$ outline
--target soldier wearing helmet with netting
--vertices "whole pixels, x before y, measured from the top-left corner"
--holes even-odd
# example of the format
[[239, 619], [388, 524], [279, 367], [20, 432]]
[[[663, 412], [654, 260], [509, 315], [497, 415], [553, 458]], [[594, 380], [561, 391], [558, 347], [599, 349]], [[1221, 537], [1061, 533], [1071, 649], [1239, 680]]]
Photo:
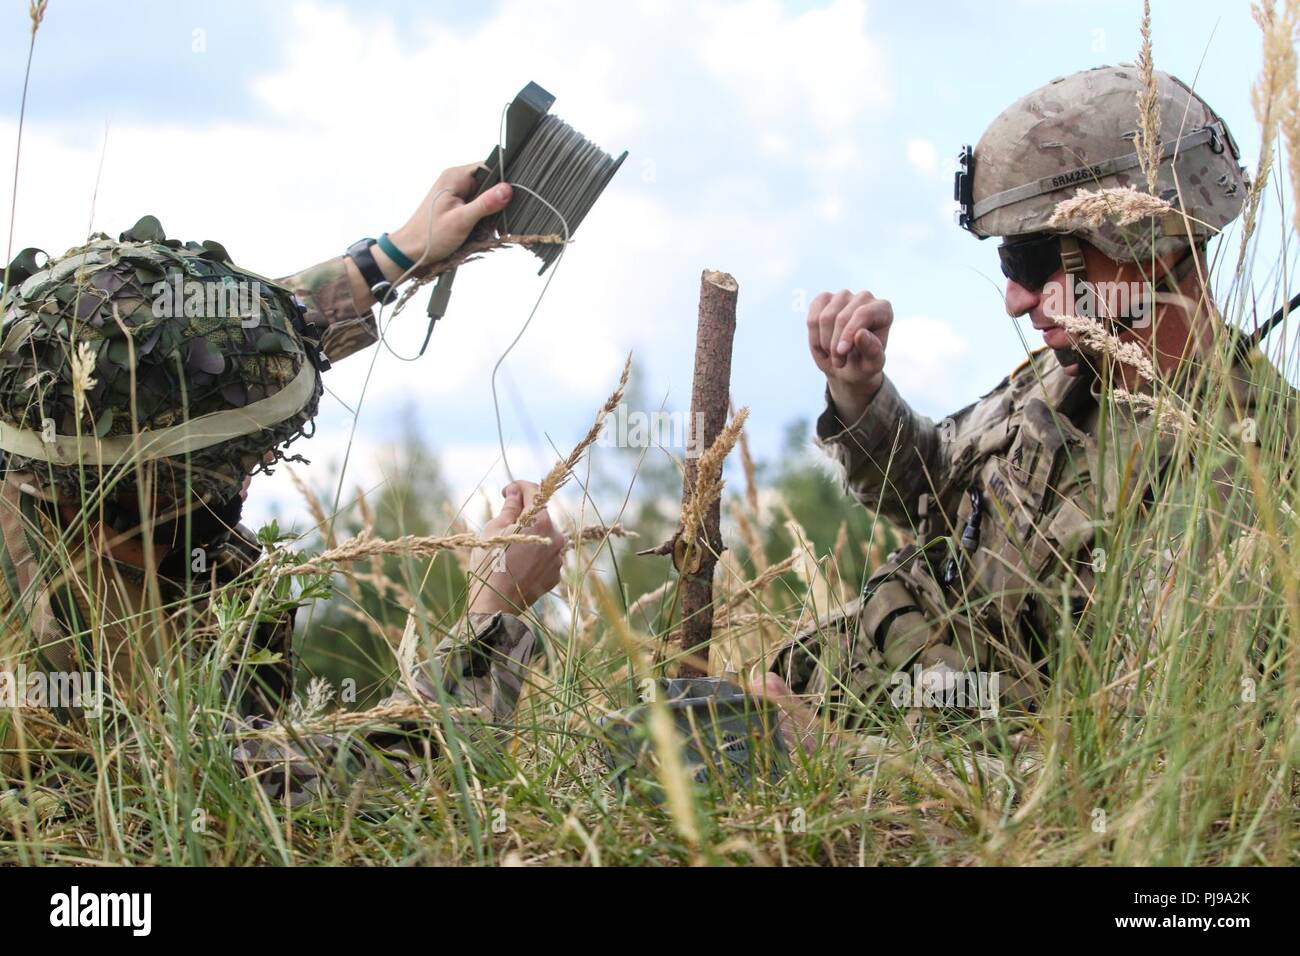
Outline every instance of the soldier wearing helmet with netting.
[[[1139, 98], [1148, 91], [1135, 68], [1095, 68], [1055, 80], [1015, 102], [992, 122], [976, 147], [962, 150], [956, 186], [959, 225], [979, 238], [998, 237], [1008, 315], [1028, 317], [1046, 344], [981, 399], [937, 424], [912, 410], [883, 371], [893, 313], [889, 302], [866, 292], [823, 293], [813, 300], [807, 319], [810, 353], [827, 380], [826, 407], [817, 423], [818, 444], [842, 469], [847, 492], [915, 540], [872, 571], [861, 598], [778, 650], [754, 688], [787, 701], [793, 691], [849, 719], [862, 718], [901, 681], [920, 675], [934, 687], [996, 674], [1001, 707], [1033, 708], [1044, 692], [1054, 638], [1079, 626], [1101, 573], [1095, 556], [1120, 512], [1156, 506], [1164, 477], [1176, 471], [1176, 442], [1145, 394], [1158, 380], [1191, 400], [1213, 355], [1227, 355], [1225, 387], [1206, 411], [1223, 421], [1224, 434], [1238, 434], [1258, 406], [1250, 353], [1218, 317], [1208, 292], [1206, 244], [1240, 213], [1248, 191], [1232, 136], [1223, 120], [1178, 78], [1155, 72], [1155, 138], [1142, 142]], [[1245, 497], [1226, 469], [1218, 483], [1225, 514]], [[1140, 291], [1121, 299], [1109, 293], [1117, 287]]]
[[[310, 437], [328, 366], [377, 341], [372, 306], [402, 277], [414, 277], [458, 248], [476, 222], [509, 202], [509, 187], [498, 187], [468, 202], [474, 166], [445, 171], [406, 226], [381, 240], [361, 240], [343, 255], [284, 279], [272, 281], [235, 265], [219, 243], [168, 240], [156, 218], [146, 216], [114, 241], [100, 234], [58, 259], [43, 261], [38, 250], [23, 250], [6, 271], [0, 344], [0, 599], [0, 673], [99, 674], [115, 701], [137, 695], [179, 658], [210, 652], [198, 639], [226, 586], [249, 588], [263, 545], [239, 520], [252, 476], [296, 455], [299, 440]], [[438, 645], [440, 686], [421, 668], [398, 692], [463, 703], [504, 721], [517, 699], [535, 639], [517, 614], [557, 581], [563, 540], [543, 511], [528, 530], [549, 537], [551, 544], [514, 546], [472, 586], [465, 626]], [[232, 726], [264, 728], [293, 693], [293, 601], [276, 600], [276, 612], [259, 615], [231, 673]], [[330, 739], [284, 748], [246, 740], [235, 749], [239, 765], [252, 774], [274, 771], [263, 785], [301, 801], [339, 753]], [[13, 713], [0, 713], [0, 778], [26, 778], [32, 761]], [[504, 529], [527, 508], [534, 486], [516, 481], [488, 532]], [[77, 720], [75, 708], [56, 710]]]

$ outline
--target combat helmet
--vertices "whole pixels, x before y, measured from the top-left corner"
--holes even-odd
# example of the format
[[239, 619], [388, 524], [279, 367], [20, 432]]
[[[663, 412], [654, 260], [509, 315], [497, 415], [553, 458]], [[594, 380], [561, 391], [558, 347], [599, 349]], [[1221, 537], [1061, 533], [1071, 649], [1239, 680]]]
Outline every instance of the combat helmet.
[[0, 330], [0, 446], [8, 469], [29, 473], [42, 493], [76, 500], [89, 491], [129, 492], [147, 467], [154, 491], [178, 502], [231, 500], [247, 476], [287, 457], [283, 447], [306, 433], [319, 405], [323, 361], [316, 347], [315, 327], [304, 321], [302, 307], [286, 288], [234, 265], [219, 242], [185, 243], [167, 238], [157, 220], [148, 215], [114, 241], [100, 233], [59, 259], [42, 262], [39, 250], [25, 249], [8, 268]]
[[[973, 150], [968, 145], [961, 153], [955, 188], [959, 225], [981, 238], [1059, 231], [1048, 225], [1057, 204], [1083, 188], [1091, 190], [1130, 186], [1148, 189], [1135, 144], [1142, 84], [1137, 68], [1123, 65], [1093, 68], [1056, 79], [1016, 101], [994, 119]], [[1131, 261], [1186, 252], [1190, 227], [1193, 244], [1202, 244], [1240, 214], [1248, 190], [1237, 147], [1225, 122], [1182, 81], [1166, 73], [1154, 71], [1159, 112], [1160, 161], [1155, 193], [1184, 213], [1140, 220], [1124, 228], [1108, 221], [1101, 224], [1072, 226], [1067, 232], [1084, 239], [1115, 261]]]

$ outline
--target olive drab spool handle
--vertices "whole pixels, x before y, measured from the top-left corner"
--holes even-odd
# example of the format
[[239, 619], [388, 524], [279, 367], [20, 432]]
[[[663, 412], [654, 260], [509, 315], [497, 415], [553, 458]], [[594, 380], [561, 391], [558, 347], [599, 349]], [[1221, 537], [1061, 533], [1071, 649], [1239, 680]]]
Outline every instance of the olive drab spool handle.
[[[475, 190], [465, 201], [471, 201], [502, 180], [504, 171], [509, 168], [511, 160], [517, 155], [555, 101], [555, 97], [535, 82], [530, 81], [507, 107], [504, 143], [495, 146], [480, 170], [475, 173]], [[426, 310], [430, 321], [430, 332], [435, 322], [446, 314], [456, 270], [452, 269], [440, 275], [435, 282]], [[488, 237], [496, 230], [500, 213], [479, 223], [468, 238], [466, 243]]]

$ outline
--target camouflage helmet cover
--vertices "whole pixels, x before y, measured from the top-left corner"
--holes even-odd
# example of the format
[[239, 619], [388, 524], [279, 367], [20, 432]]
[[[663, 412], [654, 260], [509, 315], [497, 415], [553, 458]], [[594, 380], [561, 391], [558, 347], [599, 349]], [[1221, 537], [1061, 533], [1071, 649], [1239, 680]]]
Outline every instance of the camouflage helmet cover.
[[[1131, 186], [1146, 191], [1146, 180], [1137, 160], [1135, 134], [1139, 124], [1138, 99], [1143, 87], [1136, 67], [1098, 67], [1056, 79], [1016, 101], [992, 122], [975, 148], [961, 224], [979, 237], [1014, 236], [1047, 231], [1065, 232], [1048, 224], [1057, 204], [1082, 188], [1093, 189]], [[1186, 213], [1154, 222], [1148, 218], [1123, 229], [1111, 222], [1068, 229], [1114, 260], [1123, 261], [1153, 255], [1162, 256], [1186, 249], [1189, 223], [1197, 242], [1209, 238], [1240, 213], [1247, 190], [1237, 147], [1226, 125], [1205, 102], [1176, 77], [1155, 70], [1160, 116], [1159, 145], [1162, 151], [1155, 193]]]
[[34, 250], [24, 250], [9, 268], [0, 329], [0, 443], [10, 468], [32, 472], [47, 490], [74, 496], [107, 480], [119, 489], [134, 487], [135, 463], [148, 461], [158, 467], [160, 490], [181, 501], [188, 496], [230, 498], [248, 474], [286, 457], [281, 447], [302, 435], [315, 414], [322, 389], [315, 343], [293, 295], [275, 283], [234, 266], [221, 244], [168, 241], [156, 219], [146, 216], [116, 242], [101, 235], [40, 267]]

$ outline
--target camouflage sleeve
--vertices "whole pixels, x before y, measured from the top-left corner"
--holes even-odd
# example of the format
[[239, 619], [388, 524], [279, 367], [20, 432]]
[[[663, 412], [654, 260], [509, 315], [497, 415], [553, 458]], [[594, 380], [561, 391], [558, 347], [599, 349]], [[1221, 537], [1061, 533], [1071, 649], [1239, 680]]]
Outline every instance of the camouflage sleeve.
[[[526, 623], [514, 615], [499, 613], [490, 615], [470, 614], [460, 632], [441, 641], [434, 652], [446, 697], [449, 702], [473, 713], [486, 724], [502, 724], [513, 716], [523, 689], [536, 638]], [[440, 700], [431, 668], [419, 668], [413, 675], [414, 688], [424, 700]], [[384, 704], [413, 701], [410, 690], [400, 684]]]
[[841, 420], [828, 392], [825, 397], [826, 406], [816, 423], [817, 445], [843, 469], [845, 490], [866, 507], [876, 509], [902, 528], [914, 529], [918, 523], [917, 506], [920, 495], [931, 492], [946, 467], [943, 435], [931, 420], [915, 412], [901, 397], [888, 376], [858, 422], [847, 424]]
[[[255, 718], [240, 721], [231, 728], [236, 740], [233, 757], [240, 775], [256, 780], [269, 795], [297, 807], [326, 792], [345, 792], [357, 784], [397, 777], [413, 784], [419, 782], [426, 758], [433, 753], [442, 728], [434, 713], [417, 721], [398, 719], [398, 730], [366, 731], [315, 730], [310, 727]], [[400, 680], [394, 692], [370, 711], [380, 723], [386, 714], [409, 712], [411, 704], [447, 704], [456, 733], [478, 742], [509, 733], [501, 725], [512, 719], [525, 683], [536, 639], [528, 625], [511, 614], [492, 615], [469, 615], [459, 631], [440, 642], [433, 653], [435, 663], [415, 668], [408, 683]], [[480, 733], [493, 724], [496, 732]]]
[[330, 362], [337, 361], [365, 348], [377, 341], [376, 323], [371, 309], [356, 304], [344, 257], [338, 256], [278, 281], [301, 299], [306, 307], [306, 321], [322, 327], [322, 350]]

